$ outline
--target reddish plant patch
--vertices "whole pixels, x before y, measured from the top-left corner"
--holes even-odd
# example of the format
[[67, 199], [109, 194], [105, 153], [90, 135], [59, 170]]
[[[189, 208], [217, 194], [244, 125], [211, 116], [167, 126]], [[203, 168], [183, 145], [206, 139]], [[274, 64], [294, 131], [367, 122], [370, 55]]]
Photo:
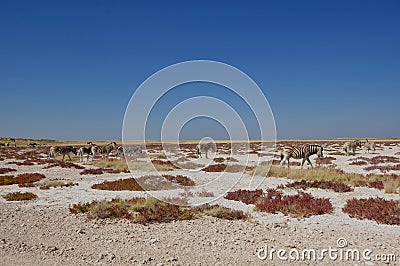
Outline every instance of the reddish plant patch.
[[226, 196], [225, 195], [225, 199], [237, 201], [240, 201], [246, 204], [255, 204], [259, 198], [263, 195], [263, 193], [262, 189], [254, 190], [243, 190], [239, 189], [239, 190], [232, 192], [228, 192]]
[[183, 186], [195, 186], [195, 182], [189, 178], [185, 176], [179, 175], [175, 176], [171, 175], [162, 175], [163, 177], [172, 182], [179, 184]]
[[221, 163], [225, 161], [225, 158], [221, 157], [216, 157], [218, 158], [214, 158], [214, 162], [219, 163]]
[[155, 160], [151, 160], [152, 164], [157, 165], [163, 165], [176, 169], [177, 167], [177, 166], [173, 164], [173, 163], [169, 161], [165, 161], [157, 159], [153, 159]]
[[348, 164], [351, 165], [359, 165], [359, 166], [363, 165], [367, 165], [369, 163], [365, 161], [354, 161]]
[[332, 164], [332, 161], [335, 160], [336, 160], [336, 158], [329, 156], [328, 157], [320, 158], [316, 158], [316, 164], [320, 165], [321, 164]]
[[100, 175], [104, 173], [102, 169], [98, 168], [96, 169], [86, 169], [80, 172], [80, 175]]
[[379, 170], [383, 173], [393, 170], [396, 171], [400, 171], [400, 164], [396, 164], [398, 165], [386, 166], [378, 166], [376, 165], [365, 167], [364, 170], [369, 171], [375, 170]]
[[131, 178], [127, 179], [122, 179], [114, 181], [105, 181], [99, 184], [96, 184], [92, 185], [93, 190], [94, 189], [104, 190], [119, 191], [125, 190], [136, 191], [143, 191], [143, 189], [137, 182], [134, 178]]
[[213, 165], [209, 165], [209, 166], [202, 169], [202, 171], [209, 172], [221, 172], [226, 171], [224, 170], [228, 167], [227, 166], [226, 164], [215, 164]]
[[0, 176], [0, 185], [9, 185], [13, 184], [30, 183], [38, 181], [45, 177], [43, 174], [37, 173], [27, 173], [25, 174], [21, 174], [15, 177], [11, 176]]
[[36, 199], [37, 197], [38, 196], [34, 194], [29, 192], [12, 192], [14, 193], [9, 193], [3, 196], [7, 201], [22, 201]]
[[367, 183], [367, 186], [371, 188], [373, 188], [380, 189], [380, 190], [384, 189], [384, 183], [381, 181], [371, 181]]
[[400, 225], [400, 201], [386, 200], [382, 198], [378, 198], [358, 199], [353, 198], [353, 199], [348, 200], [342, 210], [346, 213], [352, 218], [373, 220], [377, 222], [377, 223], [395, 225]]
[[203, 190], [198, 192], [195, 194], [199, 197], [213, 197], [215, 196], [213, 192], [210, 192], [208, 191]]
[[296, 181], [292, 183], [286, 185], [287, 188], [293, 188], [302, 189], [304, 190], [308, 188], [330, 189], [336, 192], [348, 192], [353, 191], [352, 187], [341, 182], [323, 181], [310, 181], [302, 180], [300, 181]]
[[315, 198], [311, 195], [307, 193], [300, 193], [296, 195], [284, 195], [280, 192], [272, 189], [269, 189], [265, 195], [261, 197], [256, 204], [256, 208], [262, 211], [273, 213], [281, 212], [285, 215], [290, 215], [294, 217], [307, 217], [311, 215], [319, 215], [332, 212], [333, 208], [331, 203], [329, 199], [323, 198]]
[[44, 169], [48, 169], [54, 167], [68, 168], [83, 169], [85, 169], [86, 168], [82, 166], [71, 162], [55, 161], [53, 161], [52, 164], [49, 165], [43, 168]]
[[18, 171], [16, 169], [10, 168], [0, 168], [0, 174], [3, 174], [11, 172]]

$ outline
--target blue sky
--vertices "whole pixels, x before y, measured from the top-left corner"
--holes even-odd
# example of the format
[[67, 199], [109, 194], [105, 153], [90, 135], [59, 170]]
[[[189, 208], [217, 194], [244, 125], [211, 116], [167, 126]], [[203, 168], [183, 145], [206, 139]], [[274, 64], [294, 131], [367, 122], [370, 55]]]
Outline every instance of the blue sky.
[[[257, 2], [229, 1], [166, 2], [138, 1], [39, 1], [0, 1], [0, 136], [7, 137], [66, 139], [120, 139], [124, 110], [133, 92], [148, 76], [169, 65], [187, 60], [206, 59], [227, 63], [247, 73], [261, 88], [269, 101], [276, 121], [278, 138], [391, 137], [400, 137], [400, 15], [400, 1], [261, 1]], [[182, 138], [199, 137], [206, 122], [202, 121], [184, 130]], [[225, 136], [222, 129], [210, 122], [210, 128], [216, 128], [215, 138]], [[216, 91], [214, 86], [204, 86], [202, 93], [211, 94]], [[168, 111], [169, 103], [159, 106], [160, 110]], [[154, 125], [152, 139], [157, 137], [157, 125]], [[244, 117], [250, 117], [244, 108]]]

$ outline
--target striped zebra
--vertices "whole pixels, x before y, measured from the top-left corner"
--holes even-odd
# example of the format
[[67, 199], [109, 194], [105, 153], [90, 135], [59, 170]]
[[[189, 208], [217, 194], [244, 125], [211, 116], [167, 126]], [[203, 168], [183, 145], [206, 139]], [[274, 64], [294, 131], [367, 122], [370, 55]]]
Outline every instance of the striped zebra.
[[214, 152], [216, 151], [216, 147], [215, 147], [214, 143], [210, 142], [206, 143], [202, 143], [196, 146], [196, 152], [198, 156], [198, 157], [202, 158], [202, 153], [205, 153], [206, 157], [207, 159], [208, 157], [208, 152], [210, 149], [213, 153]]
[[94, 152], [93, 154], [94, 145], [89, 146], [91, 147], [83, 147], [79, 148], [78, 153], [80, 157], [80, 162], [83, 162], [83, 158], [86, 154], [87, 161], [86, 159], [87, 163], [89, 161], [89, 157], [92, 156], [92, 160], [93, 160], [93, 156]]
[[350, 153], [351, 150], [353, 153], [353, 155], [355, 155], [355, 151], [357, 147], [361, 148], [362, 146], [362, 142], [359, 140], [353, 140], [355, 141], [347, 142], [345, 143], [343, 148], [346, 154], [347, 157]]
[[367, 138], [364, 144], [364, 146], [367, 150], [369, 154], [370, 153], [370, 149], [371, 150], [375, 151], [376, 149], [376, 143], [374, 142], [369, 142]]
[[119, 157], [121, 157], [125, 155], [127, 157], [133, 157], [135, 154], [142, 153], [142, 146], [138, 145], [132, 145], [134, 146], [129, 146], [125, 147], [121, 146], [118, 147], [117, 150], [116, 156]]
[[62, 161], [64, 161], [65, 156], [66, 154], [71, 162], [71, 158], [69, 154], [72, 152], [73, 154], [77, 155], [77, 153], [76, 148], [75, 148], [72, 146], [58, 146], [56, 147], [52, 146], [51, 148], [50, 146], [49, 158], [51, 158], [55, 159], [56, 155], [63, 155]]
[[118, 148], [118, 146], [115, 141], [110, 143], [104, 146], [100, 146], [94, 145], [92, 148], [93, 158], [98, 154], [102, 156], [104, 158], [108, 158], [110, 153]]
[[280, 155], [281, 160], [280, 165], [282, 166], [286, 160], [289, 169], [289, 162], [290, 158], [299, 159], [303, 159], [301, 165], [302, 169], [305, 162], [306, 161], [313, 167], [311, 162], [309, 158], [312, 155], [317, 154], [319, 158], [323, 158], [323, 147], [319, 145], [315, 145], [313, 144], [311, 145], [305, 145], [301, 147], [285, 146], [283, 148]]

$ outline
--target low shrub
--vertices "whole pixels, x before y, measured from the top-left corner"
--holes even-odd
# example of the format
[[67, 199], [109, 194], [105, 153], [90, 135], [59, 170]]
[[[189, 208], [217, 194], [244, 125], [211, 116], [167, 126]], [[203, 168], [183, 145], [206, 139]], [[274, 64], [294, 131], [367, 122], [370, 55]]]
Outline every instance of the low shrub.
[[75, 204], [70, 207], [70, 212], [75, 214], [86, 213], [88, 219], [104, 219], [108, 218], [127, 219], [133, 222], [145, 225], [153, 223], [166, 223], [174, 221], [189, 220], [194, 219], [203, 215], [209, 215], [223, 219], [227, 219], [231, 220], [236, 219], [245, 219], [247, 216], [240, 211], [235, 211], [216, 205], [212, 206], [206, 205], [199, 207], [192, 208], [188, 207], [182, 207], [164, 202], [154, 198], [150, 198], [146, 199], [142, 198], [133, 198], [131, 199], [114, 199], [109, 201], [105, 200], [101, 201], [95, 201], [91, 203]]
[[284, 195], [280, 192], [272, 189], [269, 189], [265, 195], [259, 198], [258, 202], [256, 204], [256, 208], [261, 211], [264, 211], [270, 213], [275, 213], [280, 212], [285, 215], [289, 215], [298, 218], [307, 217], [311, 215], [319, 215], [328, 213], [332, 212], [333, 208], [331, 203], [329, 199], [323, 198], [315, 198], [311, 195], [307, 193], [300, 193], [296, 195]]
[[130, 178], [128, 179], [122, 179], [114, 181], [105, 181], [99, 184], [95, 184], [90, 188], [102, 190], [120, 191], [124, 190], [137, 191], [143, 191], [143, 189], [134, 178]]
[[215, 165], [210, 165], [202, 169], [202, 171], [209, 172], [221, 172], [226, 171], [224, 170], [228, 167], [227, 166], [226, 164], [213, 164]]
[[29, 192], [11, 192], [13, 193], [8, 193], [2, 197], [8, 201], [22, 201], [36, 199], [37, 197], [38, 196], [34, 194]]
[[18, 171], [16, 169], [10, 168], [0, 168], [0, 174], [5, 174], [11, 172]]
[[19, 174], [19, 175], [15, 177], [11, 176], [0, 176], [0, 185], [8, 185], [26, 183], [30, 183], [38, 181], [46, 177], [42, 174], [38, 173], [25, 173], [23, 174]]
[[293, 188], [302, 189], [304, 190], [308, 188], [313, 188], [328, 189], [332, 190], [336, 192], [348, 192], [353, 191], [353, 188], [350, 186], [341, 182], [323, 181], [307, 181], [303, 179], [303, 180], [294, 182], [286, 185], [287, 188]]
[[96, 169], [86, 169], [80, 172], [80, 175], [100, 175], [104, 173], [102, 169], [98, 168]]
[[239, 190], [231, 192], [228, 192], [226, 196], [224, 198], [229, 200], [240, 201], [246, 204], [255, 204], [259, 198], [263, 195], [263, 193], [262, 189], [254, 190], [245, 190], [239, 189]]
[[195, 182], [189, 178], [185, 176], [179, 175], [175, 176], [171, 175], [161, 175], [165, 178], [170, 181], [178, 184], [184, 186], [195, 186]]
[[342, 210], [346, 213], [352, 218], [373, 220], [377, 222], [377, 223], [395, 225], [400, 225], [400, 201], [390, 200], [386, 200], [382, 198], [378, 198], [358, 199], [353, 198], [353, 199], [348, 200]]

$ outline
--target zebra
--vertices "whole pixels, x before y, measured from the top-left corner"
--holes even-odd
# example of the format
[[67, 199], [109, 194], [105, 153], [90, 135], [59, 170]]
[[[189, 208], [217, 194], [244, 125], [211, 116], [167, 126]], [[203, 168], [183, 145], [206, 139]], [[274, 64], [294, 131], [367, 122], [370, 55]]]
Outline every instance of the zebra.
[[81, 147], [78, 151], [78, 153], [80, 157], [80, 162], [83, 162], [83, 156], [86, 155], [87, 155], [87, 161], [89, 161], [89, 156], [92, 155], [92, 161], [93, 159], [93, 154], [94, 156], [93, 148], [94, 150], [94, 145], [89, 146], [91, 147]]
[[92, 148], [93, 158], [97, 155], [95, 154], [100, 154], [103, 158], [106, 157], [108, 158], [110, 153], [118, 148], [118, 146], [115, 141], [110, 143], [104, 146], [100, 146], [94, 145]]
[[142, 146], [138, 145], [133, 145], [135, 146], [130, 146], [126, 147], [120, 146], [117, 148], [117, 151], [116, 156], [118, 157], [122, 157], [124, 154], [129, 157], [133, 157], [133, 155], [138, 153], [142, 153]]
[[369, 142], [367, 138], [364, 144], [364, 148], [365, 146], [369, 154], [370, 150], [371, 150], [375, 151], [376, 149], [376, 143], [374, 142]]
[[319, 158], [323, 158], [323, 147], [319, 145], [316, 145], [313, 144], [309, 145], [305, 145], [301, 147], [285, 146], [283, 148], [280, 155], [281, 160], [280, 165], [282, 166], [286, 160], [289, 168], [289, 162], [290, 158], [299, 159], [303, 159], [301, 165], [302, 169], [305, 162], [306, 161], [313, 167], [311, 162], [309, 158], [312, 155], [317, 154]]
[[353, 150], [353, 155], [355, 155], [355, 151], [357, 147], [361, 148], [362, 146], [362, 142], [359, 140], [355, 140], [351, 142], [347, 142], [345, 143], [343, 148], [346, 154], [346, 156], [348, 156], [351, 150], [352, 152]]
[[214, 143], [210, 142], [206, 143], [202, 143], [196, 146], [196, 152], [198, 156], [198, 157], [202, 158], [202, 155], [200, 154], [204, 153], [206, 154], [206, 158], [208, 158], [208, 150], [212, 150], [210, 151], [214, 152], [216, 151], [216, 147], [215, 147]]
[[58, 154], [63, 156], [62, 160], [63, 162], [66, 154], [71, 162], [71, 158], [69, 154], [70, 153], [72, 152], [73, 154], [77, 155], [77, 152], [75, 147], [71, 146], [66, 146], [56, 147], [52, 146], [51, 148], [50, 146], [49, 158], [51, 158], [55, 159], [56, 155]]

